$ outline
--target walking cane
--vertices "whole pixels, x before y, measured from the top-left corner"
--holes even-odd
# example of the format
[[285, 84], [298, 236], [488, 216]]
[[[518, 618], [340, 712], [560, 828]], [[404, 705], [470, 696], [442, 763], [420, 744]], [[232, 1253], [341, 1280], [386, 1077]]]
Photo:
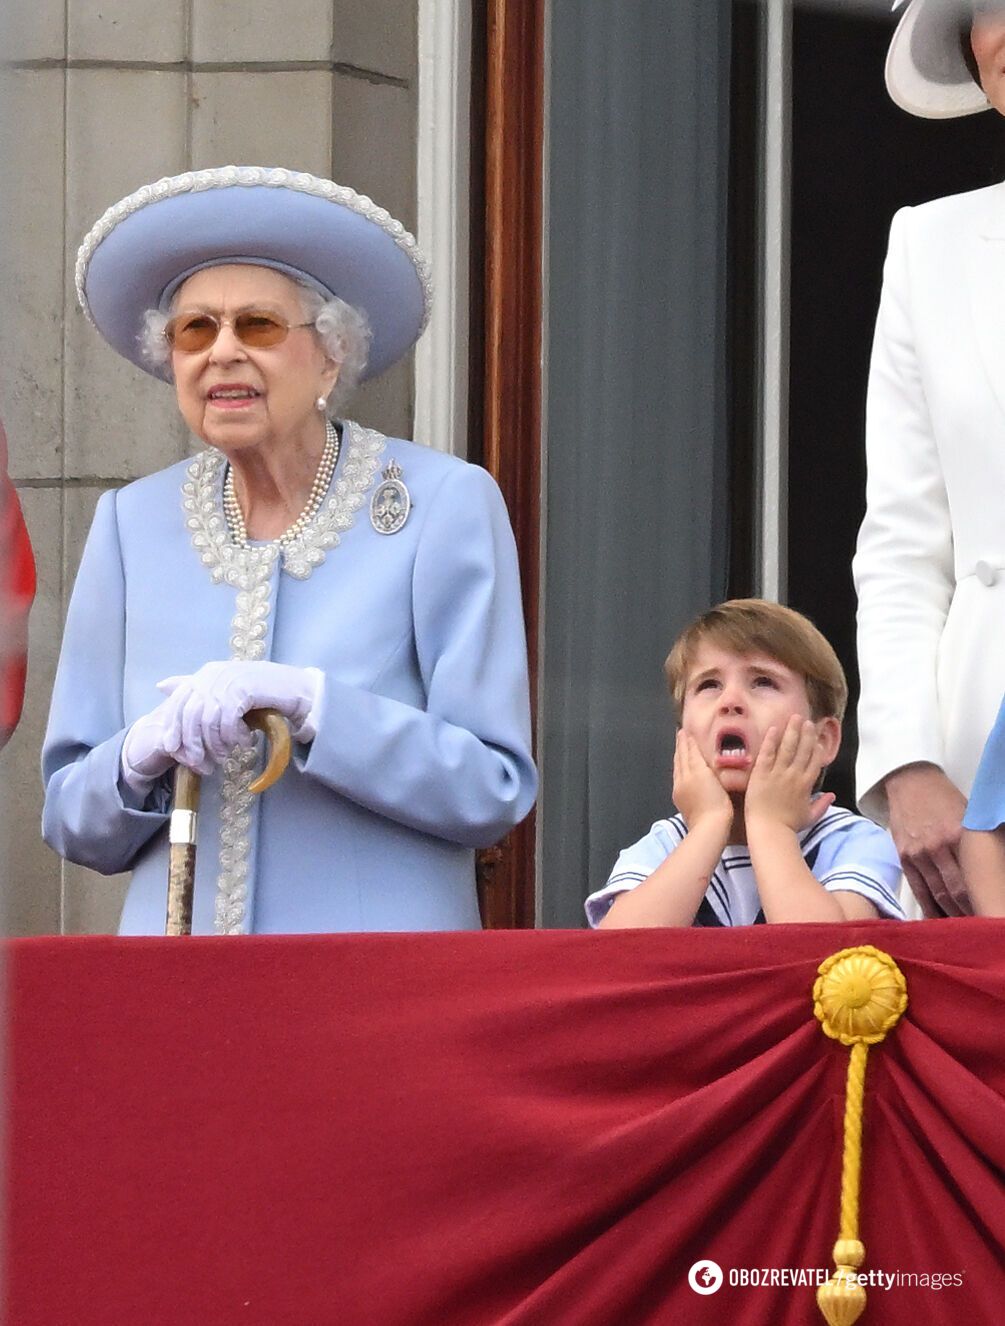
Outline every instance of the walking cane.
[[[169, 936], [191, 935], [195, 873], [196, 833], [201, 777], [181, 764], [175, 769], [173, 802], [169, 830], [169, 864], [166, 927], [165, 934]], [[284, 718], [273, 708], [250, 710], [244, 717], [246, 725], [265, 733], [268, 750], [266, 766], [248, 788], [251, 793], [261, 793], [280, 779], [288, 764], [291, 751], [291, 741], [289, 728]]]

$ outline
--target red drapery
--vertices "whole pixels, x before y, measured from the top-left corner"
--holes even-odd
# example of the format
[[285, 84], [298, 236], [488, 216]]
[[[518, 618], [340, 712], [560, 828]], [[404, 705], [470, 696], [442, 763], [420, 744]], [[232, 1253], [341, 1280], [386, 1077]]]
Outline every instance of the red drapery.
[[[641, 1326], [663, 1323], [793, 1326], [820, 1321], [812, 1287], [740, 1287], [741, 1272], [828, 1270], [837, 1228], [846, 1049], [823, 1036], [810, 1008], [816, 965], [842, 947], [869, 942], [892, 953], [907, 979], [911, 1005], [899, 1027], [869, 1057], [860, 1227], [869, 1269], [901, 1277], [890, 1289], [871, 1287], [863, 1324], [999, 1323], [1005, 1287], [1005, 922], [955, 921], [707, 930], [165, 940], [23, 940], [8, 944], [7, 1318], [11, 1325], [298, 1326]], [[688, 1268], [704, 1257], [718, 1262], [726, 1281], [716, 1294], [699, 1298], [688, 1285]], [[925, 1286], [930, 1275], [953, 1277], [941, 1290]]]
[[36, 590], [36, 574], [32, 550], [16, 490], [8, 475], [8, 458], [6, 436], [0, 423], [0, 747], [5, 743], [18, 723], [23, 706], [27, 666], [27, 617]]

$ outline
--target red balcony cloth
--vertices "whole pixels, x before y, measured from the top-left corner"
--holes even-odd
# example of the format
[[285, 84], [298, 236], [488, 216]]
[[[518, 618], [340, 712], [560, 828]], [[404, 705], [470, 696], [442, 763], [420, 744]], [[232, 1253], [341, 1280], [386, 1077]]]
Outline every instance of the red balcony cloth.
[[[729, 1282], [744, 1270], [828, 1268], [837, 1228], [846, 1050], [823, 1036], [811, 1012], [816, 965], [843, 946], [872, 942], [894, 955], [907, 979], [911, 1004], [899, 1028], [869, 1058], [861, 1216], [867, 1270], [960, 1277], [959, 1286], [871, 1288], [863, 1326], [1001, 1322], [1005, 1268], [1005, 921], [952, 920], [910, 924], [798, 925], [700, 931], [568, 932], [170, 940], [93, 938], [24, 940], [9, 943], [7, 1318], [11, 1326], [325, 1326], [647, 1326], [658, 1323], [794, 1326], [819, 1321], [812, 1287], [744, 1288]], [[726, 1281], [716, 1294], [699, 1298], [688, 1285], [688, 1268], [704, 1257], [719, 1263]]]

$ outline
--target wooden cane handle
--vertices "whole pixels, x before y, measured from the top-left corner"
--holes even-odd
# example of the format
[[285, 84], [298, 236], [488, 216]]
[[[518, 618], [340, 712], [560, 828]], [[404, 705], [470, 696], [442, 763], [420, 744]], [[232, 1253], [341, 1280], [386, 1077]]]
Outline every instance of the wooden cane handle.
[[265, 735], [268, 748], [266, 765], [261, 774], [250, 784], [249, 791], [255, 794], [261, 793], [278, 781], [287, 768], [291, 753], [291, 740], [289, 726], [281, 714], [275, 709], [263, 708], [250, 711], [244, 715], [244, 721], [249, 727], [259, 730]]
[[178, 765], [175, 770], [174, 781], [174, 793], [172, 803], [173, 809], [197, 813], [199, 808], [201, 780], [200, 775], [183, 765]]

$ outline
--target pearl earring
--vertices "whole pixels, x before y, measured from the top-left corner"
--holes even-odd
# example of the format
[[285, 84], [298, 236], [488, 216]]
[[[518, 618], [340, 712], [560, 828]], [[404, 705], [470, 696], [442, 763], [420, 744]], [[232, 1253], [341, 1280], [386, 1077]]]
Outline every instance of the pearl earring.
[[324, 395], [319, 395], [316, 400], [315, 404], [317, 411], [324, 413], [327, 407], [327, 399]]

